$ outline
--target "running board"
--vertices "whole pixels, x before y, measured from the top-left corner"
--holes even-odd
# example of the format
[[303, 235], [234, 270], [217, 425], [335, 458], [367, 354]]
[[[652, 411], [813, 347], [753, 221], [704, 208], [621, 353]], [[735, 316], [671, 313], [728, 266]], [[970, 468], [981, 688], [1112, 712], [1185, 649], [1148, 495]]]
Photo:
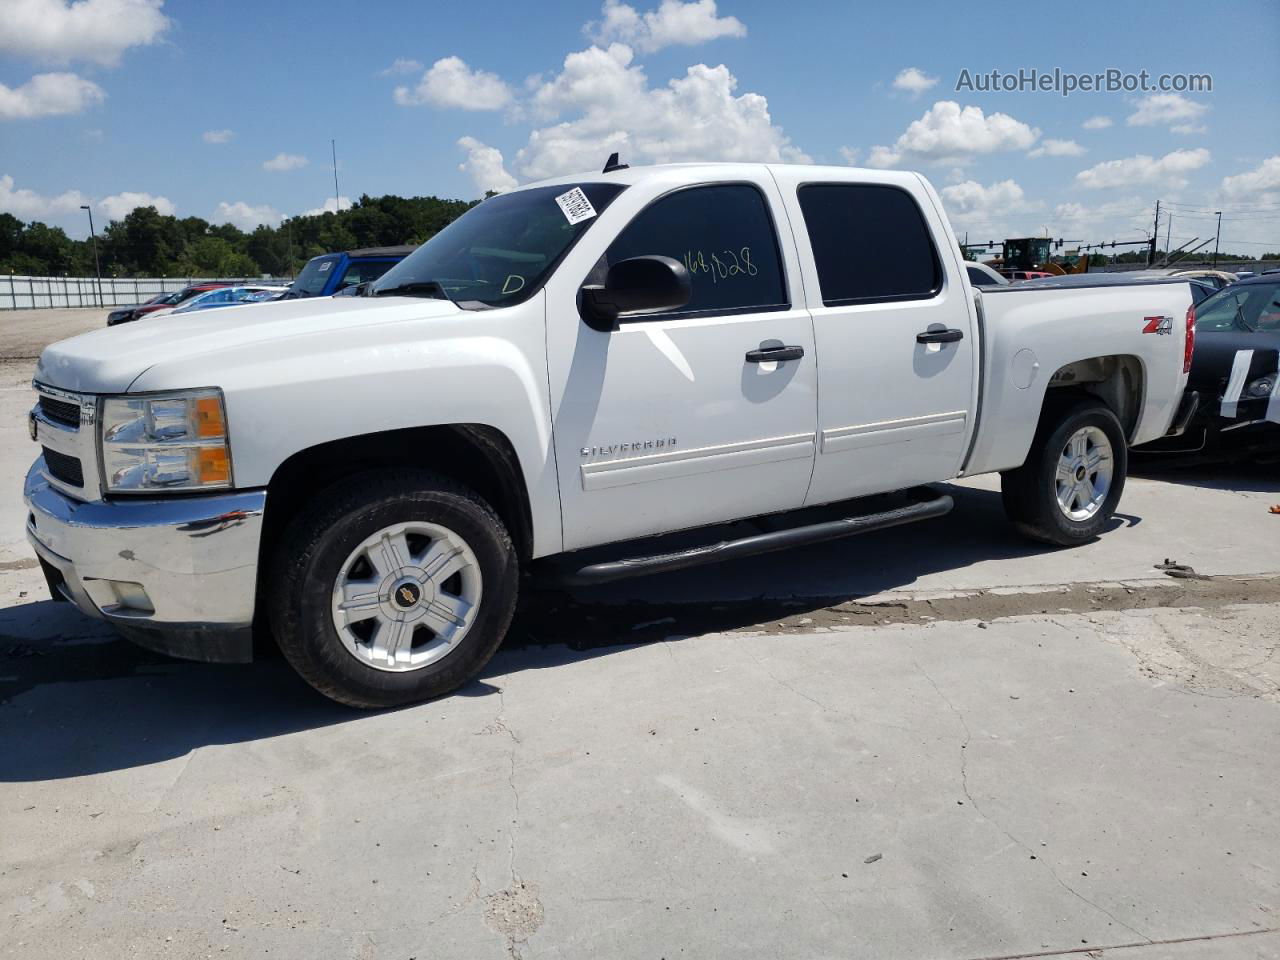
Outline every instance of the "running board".
[[939, 494], [932, 499], [877, 513], [849, 517], [781, 530], [766, 532], [680, 551], [591, 564], [566, 573], [557, 579], [567, 585], [589, 585], [620, 579], [666, 572], [768, 552], [843, 538], [942, 516], [954, 506], [952, 496]]

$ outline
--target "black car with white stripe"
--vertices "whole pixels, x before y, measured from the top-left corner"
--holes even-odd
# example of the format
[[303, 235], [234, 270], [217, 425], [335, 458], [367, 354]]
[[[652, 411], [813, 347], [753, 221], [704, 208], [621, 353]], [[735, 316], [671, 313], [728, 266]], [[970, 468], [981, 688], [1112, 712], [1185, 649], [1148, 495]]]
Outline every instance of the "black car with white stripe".
[[1177, 434], [1143, 447], [1144, 452], [1175, 453], [1239, 452], [1260, 448], [1280, 451], [1280, 274], [1265, 274], [1238, 281], [1207, 298], [1196, 306], [1196, 346], [1181, 421], [1175, 428]]

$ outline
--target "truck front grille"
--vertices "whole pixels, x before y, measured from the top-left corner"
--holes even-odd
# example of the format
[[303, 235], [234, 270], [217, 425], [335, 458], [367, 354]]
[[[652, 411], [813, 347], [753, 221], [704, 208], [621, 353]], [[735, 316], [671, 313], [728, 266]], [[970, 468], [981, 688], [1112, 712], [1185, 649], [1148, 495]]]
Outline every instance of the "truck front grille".
[[42, 450], [49, 475], [65, 484], [76, 487], [84, 487], [84, 480], [81, 462], [78, 458], [64, 454], [43, 445]]
[[50, 421], [74, 429], [79, 429], [80, 423], [80, 405], [45, 395], [41, 395], [38, 402], [42, 414]]

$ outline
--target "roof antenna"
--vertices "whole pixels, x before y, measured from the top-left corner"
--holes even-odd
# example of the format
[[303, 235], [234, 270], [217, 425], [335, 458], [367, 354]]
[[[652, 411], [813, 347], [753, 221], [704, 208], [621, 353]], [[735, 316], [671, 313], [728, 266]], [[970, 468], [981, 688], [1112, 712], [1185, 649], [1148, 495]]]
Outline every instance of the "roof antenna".
[[607, 173], [619, 170], [628, 169], [630, 165], [619, 162], [619, 153], [614, 151], [609, 157], [603, 169], [602, 173]]

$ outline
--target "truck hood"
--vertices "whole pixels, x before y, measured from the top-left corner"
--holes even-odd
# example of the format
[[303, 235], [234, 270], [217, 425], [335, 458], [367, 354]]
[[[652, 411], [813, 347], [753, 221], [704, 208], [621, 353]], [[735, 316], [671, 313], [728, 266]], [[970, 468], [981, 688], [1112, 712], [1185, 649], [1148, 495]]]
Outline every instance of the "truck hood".
[[174, 359], [194, 360], [202, 355], [240, 350], [255, 352], [278, 342], [344, 329], [456, 315], [461, 310], [450, 301], [418, 298], [390, 297], [385, 299], [344, 297], [304, 299], [238, 306], [183, 314], [145, 317], [131, 323], [98, 330], [52, 344], [44, 350], [37, 365], [35, 379], [50, 386], [83, 393], [122, 393], [150, 367]]

